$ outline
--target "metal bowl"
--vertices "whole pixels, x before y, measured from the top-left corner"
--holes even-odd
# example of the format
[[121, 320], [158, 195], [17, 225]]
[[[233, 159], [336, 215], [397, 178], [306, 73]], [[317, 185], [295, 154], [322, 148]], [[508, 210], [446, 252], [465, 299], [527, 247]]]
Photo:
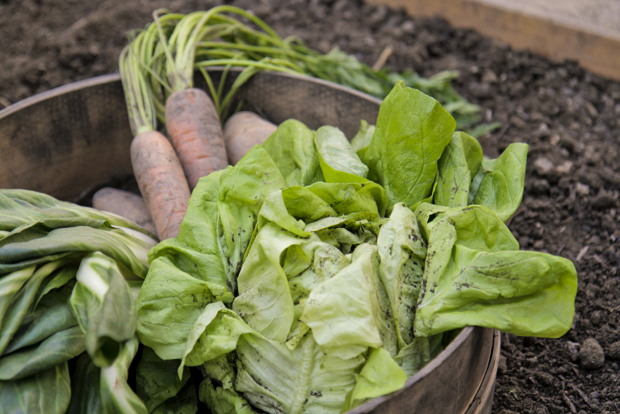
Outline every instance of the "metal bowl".
[[[129, 151], [132, 136], [129, 126], [122, 87], [119, 75], [107, 75], [67, 85], [29, 98], [0, 111], [0, 188], [22, 188], [43, 192], [62, 199], [73, 201], [86, 191], [114, 178], [132, 173]], [[468, 327], [461, 330], [443, 352], [418, 373], [409, 378], [404, 388], [394, 393], [373, 399], [348, 413], [490, 414], [500, 347], [499, 333], [489, 328]], [[375, 123], [381, 101], [348, 88], [313, 78], [269, 72], [260, 72], [241, 88], [238, 95], [245, 107], [276, 123], [292, 118], [298, 119], [314, 129], [324, 125], [338, 126], [350, 139], [355, 133], [362, 119]], [[214, 70], [211, 74], [217, 79], [222, 71]]]

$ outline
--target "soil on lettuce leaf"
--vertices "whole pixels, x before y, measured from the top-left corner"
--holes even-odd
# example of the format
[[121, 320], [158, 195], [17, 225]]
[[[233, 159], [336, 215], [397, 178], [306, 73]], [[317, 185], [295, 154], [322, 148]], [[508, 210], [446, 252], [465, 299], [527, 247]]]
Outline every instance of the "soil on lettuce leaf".
[[[315, 49], [325, 52], [336, 46], [372, 65], [388, 45], [394, 50], [386, 64], [398, 71], [413, 69], [425, 77], [443, 70], [459, 70], [460, 76], [454, 85], [461, 94], [483, 108], [483, 122], [500, 122], [503, 127], [480, 138], [487, 155], [495, 157], [512, 142], [525, 142], [530, 145], [525, 194], [522, 205], [509, 224], [523, 249], [547, 252], [574, 260], [580, 278], [573, 329], [559, 339], [524, 338], [502, 334], [501, 360], [494, 396], [493, 414], [620, 413], [619, 361], [620, 357], [620, 276], [617, 271], [620, 260], [620, 161], [620, 84], [589, 73], [574, 62], [554, 62], [526, 51], [515, 51], [507, 45], [469, 30], [455, 29], [441, 19], [408, 18], [404, 11], [372, 6], [353, 0], [320, 1], [314, 0], [234, 0], [227, 3], [251, 10], [270, 24], [283, 36], [297, 35]], [[130, 29], [140, 28], [151, 21], [152, 10], [162, 7], [179, 12], [208, 9], [222, 2], [189, 0], [90, 0], [0, 0], [0, 107], [66, 83], [117, 71], [117, 58]]]

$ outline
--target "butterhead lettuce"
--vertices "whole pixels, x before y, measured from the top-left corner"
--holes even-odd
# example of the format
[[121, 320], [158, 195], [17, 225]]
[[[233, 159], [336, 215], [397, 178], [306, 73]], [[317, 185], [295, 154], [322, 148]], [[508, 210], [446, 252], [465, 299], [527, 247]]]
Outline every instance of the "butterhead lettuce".
[[[178, 237], [159, 244], [149, 255], [151, 267], [137, 299], [137, 337], [149, 348], [148, 361], [160, 359], [167, 365], [165, 379], [171, 393], [151, 392], [149, 406], [165, 404], [165, 394], [174, 405], [183, 391], [188, 367], [199, 367], [203, 376], [198, 396], [215, 414], [250, 413], [257, 409], [270, 413], [338, 413], [401, 388], [407, 380], [441, 351], [450, 331], [470, 325], [490, 327], [521, 335], [558, 337], [567, 331], [572, 323], [576, 285], [576, 270], [569, 260], [545, 254], [523, 251], [504, 223], [516, 211], [522, 197], [527, 146], [515, 143], [494, 161], [484, 158], [478, 141], [462, 132], [454, 132], [456, 121], [433, 99], [399, 82], [381, 106], [376, 128], [363, 122], [352, 146], [338, 129], [328, 125], [313, 131], [297, 120], [286, 121], [260, 146], [256, 146], [235, 166], [202, 178], [194, 191]], [[20, 273], [15, 273], [15, 284], [21, 283]]]

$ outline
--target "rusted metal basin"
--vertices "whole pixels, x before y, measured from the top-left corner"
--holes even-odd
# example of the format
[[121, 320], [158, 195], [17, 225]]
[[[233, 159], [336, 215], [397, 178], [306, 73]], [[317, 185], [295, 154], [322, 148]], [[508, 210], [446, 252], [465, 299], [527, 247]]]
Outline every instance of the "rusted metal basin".
[[[29, 98], [0, 111], [0, 188], [22, 188], [43, 192], [72, 202], [89, 190], [115, 177], [132, 174], [129, 149], [132, 136], [129, 126], [121, 83], [118, 75], [107, 75], [67, 85]], [[410, 378], [403, 389], [390, 395], [376, 398], [349, 412], [353, 414], [371, 413], [382, 414], [490, 414], [495, 378], [499, 358], [500, 338], [498, 331], [477, 327], [467, 327], [458, 332], [446, 349], [418, 373]], [[255, 112], [277, 124], [289, 118], [298, 119], [314, 129], [324, 125], [338, 126], [350, 138], [356, 133], [362, 119], [375, 123], [381, 101], [348, 88], [308, 77], [260, 72], [239, 90], [238, 98], [243, 100], [245, 108]], [[217, 70], [212, 74], [218, 78]]]

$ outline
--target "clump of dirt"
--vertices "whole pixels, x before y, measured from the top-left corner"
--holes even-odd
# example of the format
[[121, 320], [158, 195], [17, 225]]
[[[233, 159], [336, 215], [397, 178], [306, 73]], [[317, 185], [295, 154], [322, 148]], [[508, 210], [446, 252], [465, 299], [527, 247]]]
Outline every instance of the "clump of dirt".
[[[494, 158], [513, 141], [530, 144], [525, 193], [522, 206], [508, 224], [524, 249], [543, 251], [573, 260], [580, 276], [574, 327], [560, 339], [521, 338], [511, 335], [502, 335], [502, 356], [492, 412], [504, 414], [615, 413], [620, 412], [619, 376], [620, 276], [617, 271], [620, 260], [619, 190], [620, 184], [620, 84], [589, 73], [574, 62], [554, 62], [525, 51], [514, 51], [508, 46], [468, 30], [454, 29], [443, 20], [410, 18], [401, 10], [370, 6], [354, 0], [237, 0], [227, 2], [253, 11], [283, 35], [298, 35], [312, 47], [325, 53], [336, 45], [371, 65], [388, 45], [394, 50], [386, 64], [396, 70], [414, 69], [426, 77], [445, 69], [454, 69], [462, 73], [455, 86], [465, 97], [484, 107], [484, 121], [500, 121], [504, 127], [481, 139], [486, 154]], [[212, 7], [222, 2], [189, 0], [127, 2], [123, 0], [0, 0], [0, 108], [25, 97], [69, 82], [116, 71], [117, 60], [128, 30], [142, 27], [151, 20], [151, 11], [162, 6], [183, 13]]]

